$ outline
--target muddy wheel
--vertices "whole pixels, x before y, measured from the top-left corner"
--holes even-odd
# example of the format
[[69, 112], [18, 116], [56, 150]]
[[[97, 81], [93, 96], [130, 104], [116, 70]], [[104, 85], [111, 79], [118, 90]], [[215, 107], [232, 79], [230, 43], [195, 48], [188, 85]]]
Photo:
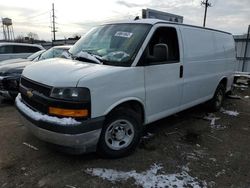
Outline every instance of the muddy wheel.
[[107, 118], [104, 125], [99, 141], [97, 150], [100, 155], [104, 157], [112, 158], [116, 158], [123, 157], [129, 154], [134, 151], [139, 142], [141, 134], [141, 123], [140, 119], [137, 114], [137, 113], [130, 109], [124, 108], [120, 108], [111, 113]]

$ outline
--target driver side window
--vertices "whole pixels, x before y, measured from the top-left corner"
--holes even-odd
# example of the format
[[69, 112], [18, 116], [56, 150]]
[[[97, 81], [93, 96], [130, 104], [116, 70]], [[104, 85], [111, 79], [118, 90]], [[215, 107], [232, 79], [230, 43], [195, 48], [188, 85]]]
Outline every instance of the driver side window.
[[179, 62], [179, 49], [177, 33], [175, 28], [169, 27], [161, 27], [156, 30], [148, 44], [148, 45], [145, 50], [138, 65], [144, 65], [142, 66], [153, 65], [164, 64], [175, 63]]

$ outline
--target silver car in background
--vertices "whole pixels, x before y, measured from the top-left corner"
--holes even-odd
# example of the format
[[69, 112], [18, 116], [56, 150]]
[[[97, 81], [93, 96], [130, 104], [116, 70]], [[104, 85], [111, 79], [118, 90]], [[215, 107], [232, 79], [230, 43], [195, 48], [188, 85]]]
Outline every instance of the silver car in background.
[[32, 54], [36, 52], [45, 49], [40, 45], [34, 44], [20, 43], [6, 42], [2, 42], [4, 43], [0, 43], [0, 62], [4, 60], [11, 59], [21, 58], [25, 58]]

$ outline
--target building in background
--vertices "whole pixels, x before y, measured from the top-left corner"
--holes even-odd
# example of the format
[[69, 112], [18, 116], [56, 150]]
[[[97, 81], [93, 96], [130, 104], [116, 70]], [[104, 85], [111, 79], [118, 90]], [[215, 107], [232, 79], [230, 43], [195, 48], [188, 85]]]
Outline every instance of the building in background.
[[237, 71], [248, 72], [250, 72], [250, 40], [247, 36], [247, 34], [243, 35], [238, 35], [234, 36], [236, 48], [237, 67]]

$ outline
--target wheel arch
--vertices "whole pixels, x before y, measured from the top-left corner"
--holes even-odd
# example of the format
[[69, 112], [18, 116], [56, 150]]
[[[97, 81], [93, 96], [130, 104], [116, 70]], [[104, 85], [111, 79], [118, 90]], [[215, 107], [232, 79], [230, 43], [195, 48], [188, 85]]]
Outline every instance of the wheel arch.
[[226, 77], [222, 77], [220, 80], [219, 84], [218, 85], [222, 83], [225, 87], [226, 88], [227, 88], [228, 78]]
[[226, 76], [222, 76], [224, 77], [221, 77], [218, 83], [214, 89], [214, 92], [213, 92], [215, 95], [216, 90], [221, 83], [224, 85], [225, 89], [227, 88], [228, 78]]
[[145, 110], [145, 106], [143, 100], [133, 97], [129, 97], [131, 98], [126, 98], [118, 101], [110, 106], [105, 112], [105, 117], [113, 111], [120, 107], [124, 107], [129, 108], [133, 110], [140, 115], [142, 122], [143, 125], [146, 121]]

